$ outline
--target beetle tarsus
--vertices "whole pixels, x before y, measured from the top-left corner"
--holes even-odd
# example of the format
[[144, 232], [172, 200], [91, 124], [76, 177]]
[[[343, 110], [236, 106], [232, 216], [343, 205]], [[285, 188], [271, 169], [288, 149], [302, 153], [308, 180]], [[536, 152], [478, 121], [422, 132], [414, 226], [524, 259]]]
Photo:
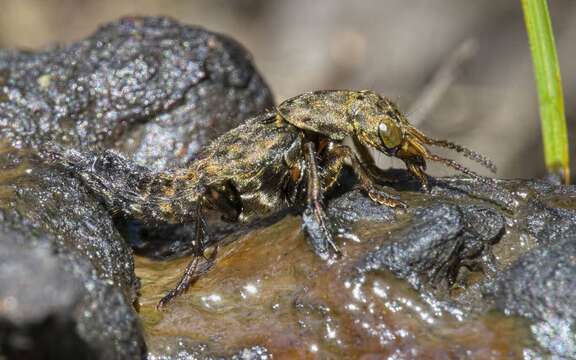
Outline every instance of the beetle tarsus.
[[208, 259], [202, 256], [194, 256], [192, 260], [188, 264], [184, 272], [177, 285], [162, 297], [155, 308], [162, 309], [173, 300], [184, 293], [190, 286], [213, 267], [215, 258], [217, 253], [217, 248], [216, 246]]
[[204, 256], [205, 248], [209, 241], [208, 236], [207, 227], [204, 216], [202, 202], [200, 200], [196, 208], [195, 231], [195, 237], [193, 241], [193, 258], [188, 264], [183, 274], [175, 287], [168, 292], [157, 304], [157, 309], [161, 309], [178, 296], [184, 293], [194, 282], [213, 267], [217, 254], [218, 248], [216, 244], [208, 258]]

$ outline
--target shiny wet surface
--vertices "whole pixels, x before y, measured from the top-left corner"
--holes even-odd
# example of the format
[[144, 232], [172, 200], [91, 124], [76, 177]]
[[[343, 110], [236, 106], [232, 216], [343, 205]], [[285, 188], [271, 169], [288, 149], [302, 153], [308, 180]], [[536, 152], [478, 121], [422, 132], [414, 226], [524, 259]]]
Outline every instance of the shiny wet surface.
[[136, 271], [142, 282], [140, 314], [146, 330], [151, 353], [155, 353], [154, 344], [161, 344], [164, 337], [182, 337], [213, 346], [218, 352], [229, 353], [248, 346], [262, 345], [278, 358], [326, 358], [343, 357], [368, 359], [377, 358], [428, 358], [432, 359], [461, 358], [483, 359], [490, 358], [519, 358], [531, 352], [534, 344], [526, 321], [494, 311], [475, 316], [466, 314], [456, 306], [412, 289], [407, 282], [384, 270], [360, 274], [354, 269], [362, 254], [376, 247], [385, 240], [391, 226], [361, 221], [353, 228], [358, 238], [340, 238], [339, 243], [344, 254], [340, 260], [328, 264], [315, 257], [301, 233], [299, 217], [288, 216], [270, 227], [254, 231], [221, 248], [215, 268], [193, 285], [189, 291], [160, 312], [155, 309], [156, 303], [176, 282], [189, 258], [165, 262], [152, 261], [141, 257], [136, 259]]

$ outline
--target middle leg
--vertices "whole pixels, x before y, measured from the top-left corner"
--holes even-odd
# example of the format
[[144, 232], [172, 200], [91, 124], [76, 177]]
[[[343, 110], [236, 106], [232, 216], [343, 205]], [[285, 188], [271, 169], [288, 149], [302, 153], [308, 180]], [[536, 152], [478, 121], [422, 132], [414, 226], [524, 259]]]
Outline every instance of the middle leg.
[[308, 235], [311, 244], [316, 254], [326, 261], [333, 252], [339, 255], [339, 251], [334, 242], [333, 237], [325, 211], [323, 204], [323, 189], [318, 164], [316, 159], [317, 155], [315, 144], [310, 141], [304, 145], [304, 154], [307, 183], [307, 189], [306, 193], [307, 199], [307, 204], [302, 216], [304, 229]]

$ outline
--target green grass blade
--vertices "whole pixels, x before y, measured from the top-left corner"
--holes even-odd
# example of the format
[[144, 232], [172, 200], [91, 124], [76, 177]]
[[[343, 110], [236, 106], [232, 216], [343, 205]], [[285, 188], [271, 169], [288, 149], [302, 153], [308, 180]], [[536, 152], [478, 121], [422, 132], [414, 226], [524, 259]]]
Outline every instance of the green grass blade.
[[522, 3], [532, 56], [538, 92], [545, 160], [548, 172], [554, 175], [559, 175], [565, 183], [569, 183], [570, 177], [568, 138], [564, 106], [563, 94], [559, 66], [548, 8], [546, 0], [522, 0]]

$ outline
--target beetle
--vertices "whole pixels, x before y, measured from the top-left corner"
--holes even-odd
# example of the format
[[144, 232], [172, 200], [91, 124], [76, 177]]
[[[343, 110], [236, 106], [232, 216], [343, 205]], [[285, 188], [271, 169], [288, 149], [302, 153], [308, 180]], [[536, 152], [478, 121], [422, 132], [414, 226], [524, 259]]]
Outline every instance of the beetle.
[[485, 157], [462, 146], [445, 140], [432, 139], [413, 127], [392, 101], [370, 90], [324, 90], [305, 93], [284, 101], [273, 110], [257, 115], [212, 141], [197, 159], [191, 162], [184, 168], [156, 172], [139, 165], [112, 151], [84, 153], [55, 146], [48, 150], [50, 159], [72, 172], [103, 200], [111, 211], [130, 218], [136, 218], [149, 225], [170, 223], [175, 224], [195, 222], [194, 256], [177, 285], [164, 296], [158, 306], [162, 307], [182, 293], [201, 275], [210, 269], [216, 256], [217, 245], [208, 257], [204, 254], [209, 241], [204, 211], [211, 208], [221, 212], [224, 219], [246, 223], [288, 207], [303, 206], [303, 228], [315, 253], [324, 260], [339, 255], [323, 204], [324, 194], [334, 188], [344, 166], [348, 162], [357, 178], [359, 186], [374, 202], [394, 208], [405, 208], [405, 204], [379, 184], [377, 169], [373, 163], [363, 161], [353, 149], [343, 143], [344, 139], [351, 138], [361, 147], [374, 149], [403, 161], [408, 169], [421, 183], [423, 190], [429, 191], [428, 178], [425, 172], [427, 160], [436, 161], [487, 183], [492, 180], [479, 175], [458, 163], [431, 153], [425, 145], [439, 146], [459, 152], [495, 172], [495, 165]]

